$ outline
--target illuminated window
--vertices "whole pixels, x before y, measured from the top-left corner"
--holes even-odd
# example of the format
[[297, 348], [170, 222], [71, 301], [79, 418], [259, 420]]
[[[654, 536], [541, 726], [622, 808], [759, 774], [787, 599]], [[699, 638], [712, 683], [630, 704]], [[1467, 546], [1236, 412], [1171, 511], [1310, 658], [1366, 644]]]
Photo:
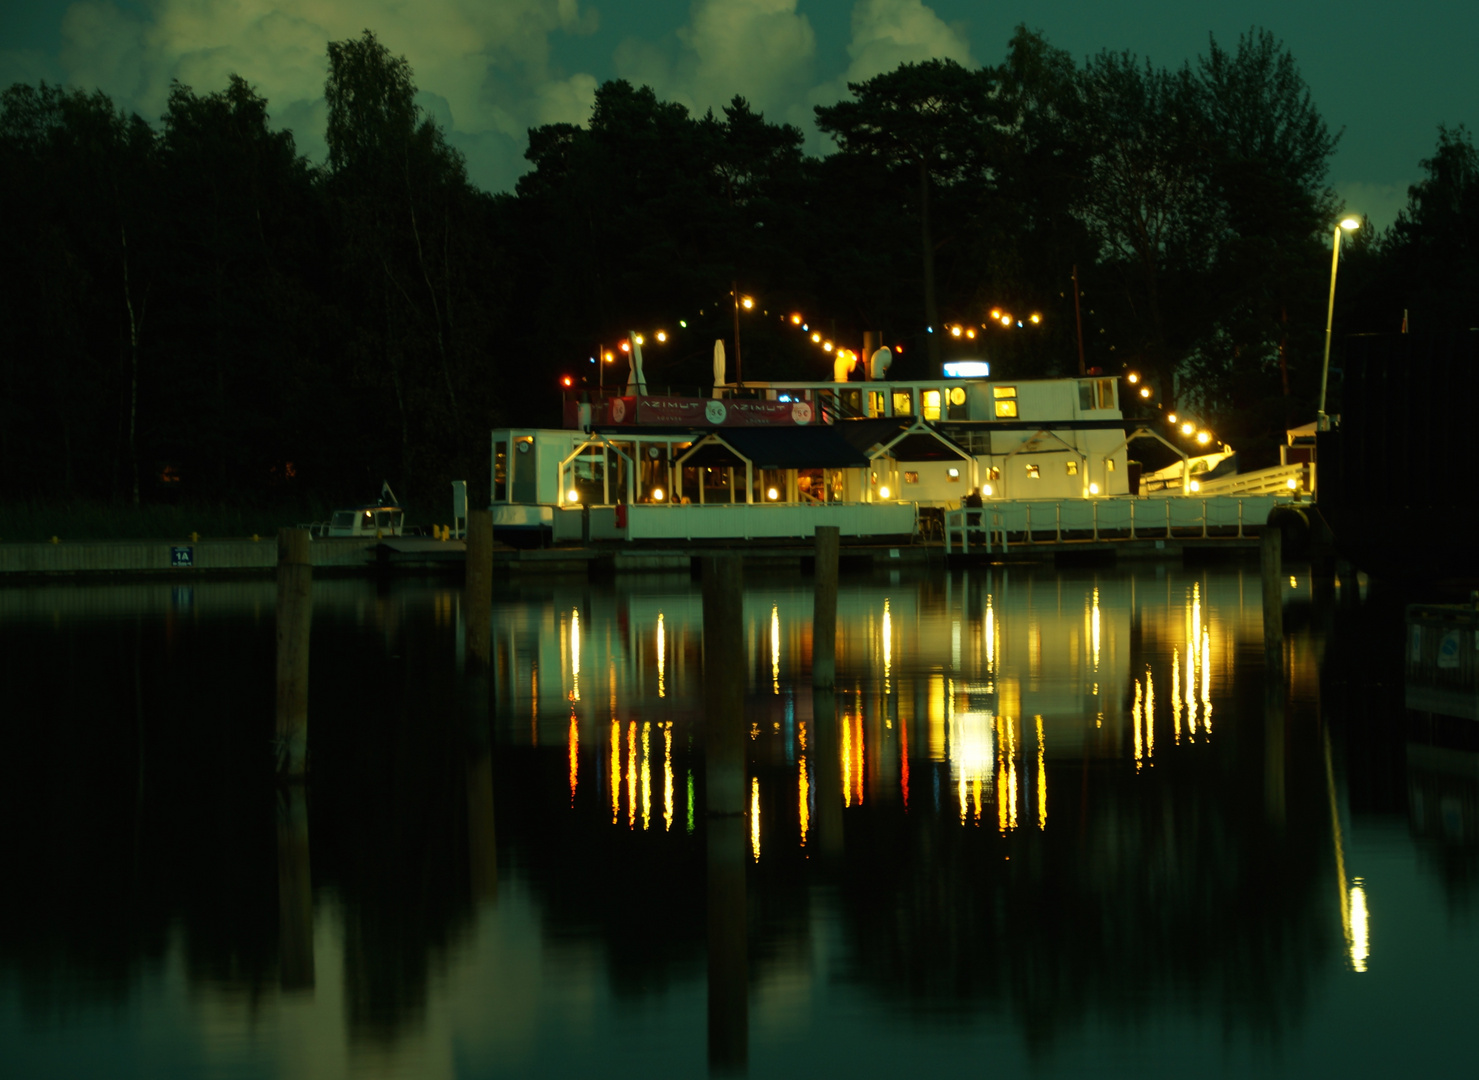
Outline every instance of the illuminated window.
[[1077, 476], [1079, 471], [1079, 461], [1071, 459], [1066, 461], [1066, 474], [1069, 476]]
[[987, 469], [987, 474], [986, 479], [989, 481], [999, 481], [1001, 477], [1001, 471], [999, 467], [994, 466]]
[[897, 416], [908, 416], [913, 414], [913, 396], [911, 391], [894, 390], [893, 395], [893, 414]]
[[951, 405], [958, 406], [963, 405], [966, 400], [966, 394], [964, 389], [960, 387], [953, 387], [949, 393], [949, 401]]
[[1017, 407], [1017, 402], [1014, 400], [999, 400], [995, 402], [995, 415], [999, 418], [1015, 418], [1018, 416]]
[[951, 467], [946, 470], [946, 474], [947, 482], [956, 483], [960, 481], [960, 472], [958, 468]]
[[1115, 471], [1115, 459], [1111, 458], [1106, 459], [1106, 471]]
[[885, 394], [881, 391], [870, 391], [868, 396], [869, 398], [868, 415], [872, 417], [880, 417], [885, 415], [884, 410]]
[[1099, 409], [1111, 409], [1116, 406], [1115, 393], [1115, 379], [1099, 379], [1098, 383], [1099, 399]]
[[1040, 467], [1036, 464], [1028, 464], [1025, 466], [1026, 470], [1026, 474], [1028, 478], [1036, 479], [1040, 478]]
[[904, 482], [907, 484], [917, 484], [919, 481], [919, 475], [917, 471], [905, 471], [903, 475]]
[[922, 391], [922, 414], [925, 420], [939, 420], [941, 411], [941, 391], [936, 389]]

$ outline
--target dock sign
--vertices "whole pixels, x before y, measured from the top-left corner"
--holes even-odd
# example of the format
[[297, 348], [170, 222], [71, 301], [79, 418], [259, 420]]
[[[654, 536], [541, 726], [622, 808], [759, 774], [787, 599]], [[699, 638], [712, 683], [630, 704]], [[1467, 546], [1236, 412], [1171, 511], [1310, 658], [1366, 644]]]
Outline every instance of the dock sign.
[[1441, 669], [1458, 668], [1461, 635], [1459, 630], [1449, 630], [1441, 637], [1437, 660], [1437, 666]]
[[187, 546], [176, 546], [171, 548], [171, 567], [193, 567], [193, 547]]

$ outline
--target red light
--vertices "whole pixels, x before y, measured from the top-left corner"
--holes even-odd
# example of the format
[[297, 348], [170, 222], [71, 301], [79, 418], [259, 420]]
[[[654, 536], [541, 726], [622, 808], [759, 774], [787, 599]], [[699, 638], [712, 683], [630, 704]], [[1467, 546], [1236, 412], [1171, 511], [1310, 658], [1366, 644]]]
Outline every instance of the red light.
[[626, 352], [630, 352], [630, 343], [624, 339], [620, 344], [621, 351]]
[[572, 377], [567, 375], [562, 378], [562, 385], [566, 387], [571, 387], [573, 383]]

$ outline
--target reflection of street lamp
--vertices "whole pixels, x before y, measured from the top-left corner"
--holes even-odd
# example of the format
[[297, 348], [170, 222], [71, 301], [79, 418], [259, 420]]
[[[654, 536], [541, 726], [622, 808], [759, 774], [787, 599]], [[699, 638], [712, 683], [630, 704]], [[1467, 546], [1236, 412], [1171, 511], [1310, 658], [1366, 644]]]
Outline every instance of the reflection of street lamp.
[[1329, 430], [1329, 424], [1326, 412], [1326, 397], [1336, 280], [1342, 230], [1353, 231], [1359, 227], [1360, 222], [1351, 216], [1338, 223], [1334, 230], [1329, 299], [1324, 345], [1324, 352], [1320, 398], [1317, 419], [1317, 429], [1322, 430]]

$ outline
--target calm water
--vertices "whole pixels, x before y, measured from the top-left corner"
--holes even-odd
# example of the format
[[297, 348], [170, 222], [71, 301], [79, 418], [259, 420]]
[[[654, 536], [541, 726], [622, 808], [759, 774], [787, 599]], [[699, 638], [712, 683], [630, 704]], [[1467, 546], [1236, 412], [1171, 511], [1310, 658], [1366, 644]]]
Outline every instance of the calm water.
[[314, 777], [306, 806], [279, 796], [267, 778], [274, 709], [272, 583], [0, 589], [0, 719], [5, 733], [0, 918], [0, 1076], [465, 1077], [604, 1075], [902, 1076], [939, 1068], [1011, 1076], [1455, 1075], [1466, 1071], [1479, 984], [1479, 755], [1473, 726], [1403, 711], [1401, 607], [1312, 597], [1300, 572], [1287, 582], [1287, 679], [1266, 680], [1257, 571], [1146, 566], [1104, 572], [998, 569], [948, 575], [843, 578], [835, 695], [810, 691], [810, 583], [799, 577], [750, 578], [744, 598], [744, 817], [707, 817], [701, 592], [684, 577], [608, 584], [542, 582], [496, 598], [493, 684], [462, 674], [459, 592], [437, 583], [316, 582], [311, 704]]

